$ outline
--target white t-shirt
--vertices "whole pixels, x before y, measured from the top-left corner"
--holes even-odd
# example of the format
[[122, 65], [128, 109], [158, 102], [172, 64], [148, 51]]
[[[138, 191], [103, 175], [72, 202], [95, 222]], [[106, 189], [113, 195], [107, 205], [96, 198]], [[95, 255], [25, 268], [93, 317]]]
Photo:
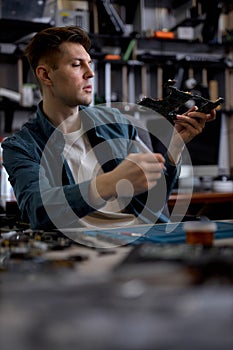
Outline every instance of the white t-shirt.
[[[89, 142], [87, 137], [83, 131], [82, 126], [79, 130], [68, 134], [64, 134], [65, 146], [63, 153], [65, 158], [66, 159], [71, 170], [76, 183], [78, 183], [95, 178], [99, 174], [103, 173], [102, 169]], [[103, 201], [100, 197], [98, 203], [89, 203], [98, 210], [82, 218], [79, 223], [86, 227], [92, 228], [95, 227], [105, 228], [110, 227], [118, 227], [130, 225], [135, 225], [142, 222], [132, 214], [124, 213], [122, 211], [127, 205], [130, 199], [119, 199], [113, 198], [107, 201]], [[102, 203], [103, 207], [99, 207], [99, 203]]]

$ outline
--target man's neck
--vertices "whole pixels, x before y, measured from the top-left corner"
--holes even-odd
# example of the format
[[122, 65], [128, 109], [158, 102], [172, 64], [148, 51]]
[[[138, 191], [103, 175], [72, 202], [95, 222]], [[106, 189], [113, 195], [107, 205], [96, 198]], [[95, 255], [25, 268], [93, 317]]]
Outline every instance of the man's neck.
[[43, 110], [45, 114], [49, 120], [55, 127], [59, 128], [60, 131], [65, 134], [73, 132], [79, 130], [81, 126], [81, 122], [79, 116], [79, 107], [71, 108], [67, 107], [63, 108], [54, 108], [47, 105], [43, 103]]

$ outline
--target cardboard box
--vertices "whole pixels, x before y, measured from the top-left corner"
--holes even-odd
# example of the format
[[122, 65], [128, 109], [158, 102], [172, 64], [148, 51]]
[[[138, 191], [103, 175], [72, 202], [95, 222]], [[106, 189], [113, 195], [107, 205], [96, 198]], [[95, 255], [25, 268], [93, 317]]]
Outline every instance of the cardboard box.
[[177, 37], [178, 39], [189, 40], [194, 40], [194, 28], [192, 27], [185, 27], [181, 26], [183, 27], [178, 27], [177, 32]]
[[201, 36], [202, 24], [201, 24], [194, 27], [188, 26], [181, 26], [177, 28], [177, 37], [178, 39], [187, 40], [195, 40], [200, 38]]
[[72, 11], [64, 9], [59, 11], [58, 12], [56, 19], [56, 25], [58, 26], [62, 26], [73, 25], [82, 27], [85, 31], [89, 32], [89, 13], [88, 11], [80, 10]]

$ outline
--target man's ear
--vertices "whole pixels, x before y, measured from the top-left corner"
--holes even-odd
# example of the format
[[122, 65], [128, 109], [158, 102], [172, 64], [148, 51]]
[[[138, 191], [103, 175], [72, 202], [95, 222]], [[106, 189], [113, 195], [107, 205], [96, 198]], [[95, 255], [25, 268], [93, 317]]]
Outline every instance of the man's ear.
[[39, 65], [36, 69], [36, 73], [37, 77], [42, 84], [46, 85], [50, 85], [52, 84], [51, 80], [49, 76], [49, 71], [47, 66], [43, 65]]

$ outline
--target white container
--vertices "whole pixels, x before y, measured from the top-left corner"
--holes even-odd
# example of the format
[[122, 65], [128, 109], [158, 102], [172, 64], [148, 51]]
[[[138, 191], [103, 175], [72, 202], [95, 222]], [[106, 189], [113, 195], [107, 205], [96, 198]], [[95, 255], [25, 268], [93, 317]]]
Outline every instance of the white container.
[[[212, 188], [214, 192], [225, 192], [223, 193], [233, 192], [233, 181], [231, 180], [224, 181], [222, 180], [216, 180], [212, 182], [214, 183], [213, 184]], [[233, 196], [233, 193], [232, 194]]]

